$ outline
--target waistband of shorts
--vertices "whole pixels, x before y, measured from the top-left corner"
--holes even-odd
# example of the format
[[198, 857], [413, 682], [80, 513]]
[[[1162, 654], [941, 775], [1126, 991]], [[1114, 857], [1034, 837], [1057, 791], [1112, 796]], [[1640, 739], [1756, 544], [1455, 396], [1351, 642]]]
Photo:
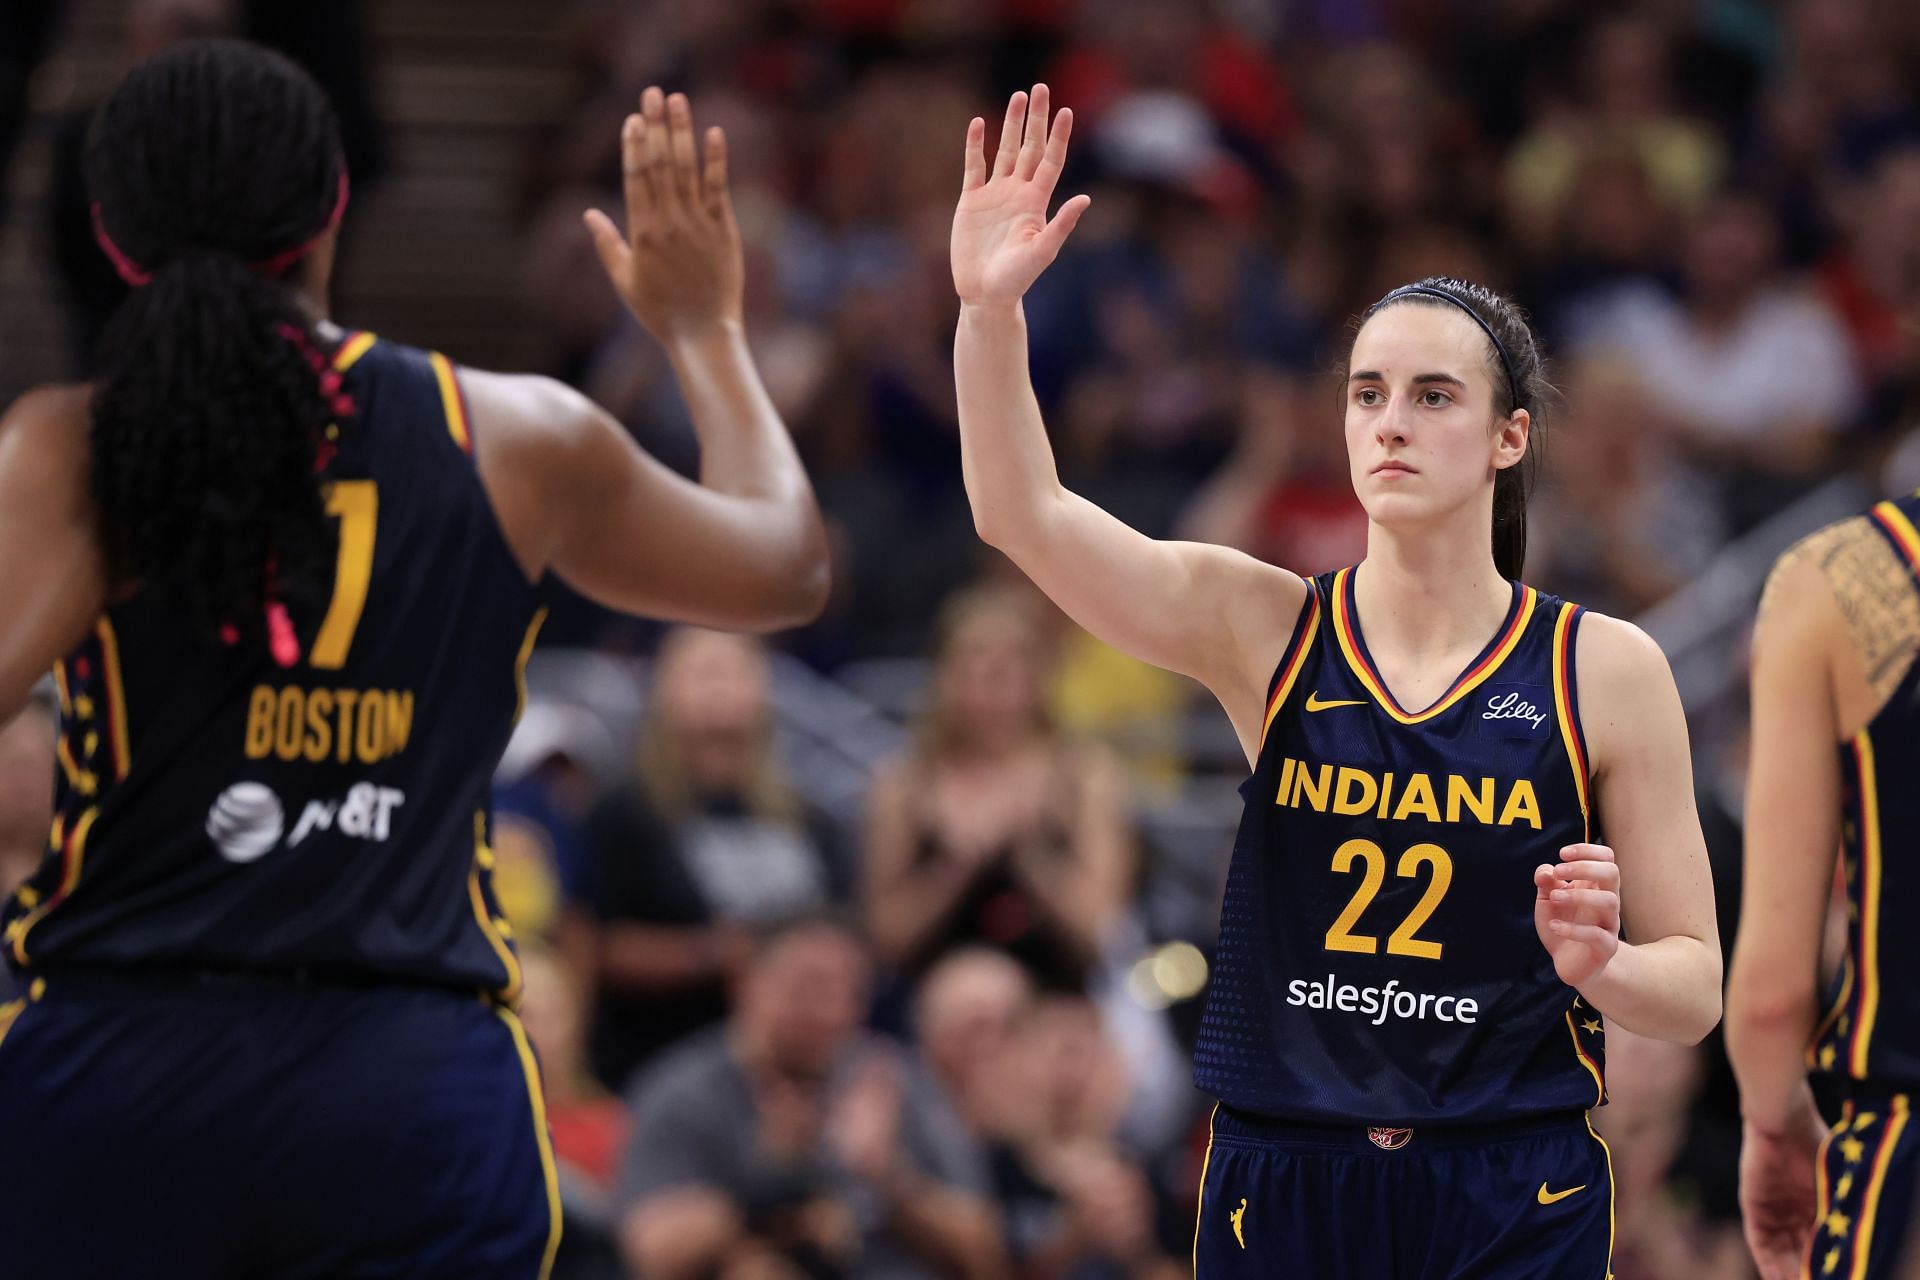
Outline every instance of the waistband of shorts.
[[47, 993], [108, 996], [162, 994], [240, 997], [308, 992], [314, 993], [388, 991], [397, 994], [434, 994], [496, 1002], [492, 994], [474, 986], [401, 978], [346, 969], [296, 968], [253, 969], [189, 965], [56, 965], [37, 968], [20, 976], [23, 981], [45, 979]]
[[1213, 1141], [1373, 1152], [1392, 1152], [1408, 1147], [1456, 1147], [1482, 1145], [1558, 1133], [1586, 1133], [1588, 1112], [1571, 1110], [1483, 1122], [1440, 1122], [1410, 1125], [1377, 1125], [1347, 1121], [1299, 1121], [1266, 1116], [1220, 1104], [1210, 1124]]

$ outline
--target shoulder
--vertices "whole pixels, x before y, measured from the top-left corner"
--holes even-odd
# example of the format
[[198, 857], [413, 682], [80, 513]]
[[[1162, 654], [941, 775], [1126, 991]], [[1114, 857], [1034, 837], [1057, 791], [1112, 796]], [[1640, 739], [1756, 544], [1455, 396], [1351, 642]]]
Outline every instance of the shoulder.
[[1671, 671], [1665, 653], [1651, 636], [1636, 624], [1605, 614], [1583, 609], [1575, 646], [1575, 661], [1583, 697], [1606, 696], [1625, 691], [1628, 686], [1654, 677], [1671, 685]]
[[93, 389], [82, 384], [39, 387], [22, 395], [0, 417], [0, 479], [12, 496], [36, 500], [33, 505], [45, 512], [53, 502], [65, 510], [70, 502], [85, 502], [90, 491], [89, 413]]
[[606, 415], [585, 394], [555, 379], [539, 375], [507, 374], [462, 367], [458, 373], [461, 389], [481, 430], [520, 453], [550, 453], [581, 448], [605, 425]]

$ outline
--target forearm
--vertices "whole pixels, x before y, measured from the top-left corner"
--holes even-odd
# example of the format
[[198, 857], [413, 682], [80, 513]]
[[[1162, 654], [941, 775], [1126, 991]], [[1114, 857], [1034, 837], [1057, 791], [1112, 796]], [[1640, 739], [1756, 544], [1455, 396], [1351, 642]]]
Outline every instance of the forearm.
[[791, 438], [761, 380], [740, 324], [725, 320], [671, 339], [666, 347], [701, 446], [701, 484], [720, 493], [791, 504], [798, 513], [812, 510], [811, 488]]
[[1062, 494], [1056, 463], [1030, 378], [1027, 331], [1022, 304], [962, 304], [955, 340], [955, 377], [964, 479], [979, 536], [1006, 551], [1030, 536], [1041, 524], [1047, 504]]
[[1727, 1050], [1738, 1082], [1743, 1114], [1749, 1122], [1771, 1135], [1786, 1132], [1804, 1113], [1807, 1095], [1805, 1049], [1817, 1017], [1817, 1005], [1811, 985], [1794, 990], [1772, 990], [1764, 994], [1743, 978], [1736, 963], [1735, 978], [1729, 986], [1726, 1025]]
[[1720, 959], [1703, 940], [1681, 934], [1638, 944], [1623, 943], [1599, 974], [1579, 988], [1582, 998], [1611, 1021], [1640, 1035], [1686, 1044], [1698, 1043], [1720, 1018]]

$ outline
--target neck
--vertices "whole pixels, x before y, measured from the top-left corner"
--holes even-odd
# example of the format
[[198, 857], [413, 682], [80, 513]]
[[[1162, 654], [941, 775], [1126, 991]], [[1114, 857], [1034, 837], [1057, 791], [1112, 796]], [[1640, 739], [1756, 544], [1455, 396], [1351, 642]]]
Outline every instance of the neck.
[[1405, 655], [1439, 654], [1483, 643], [1511, 605], [1512, 590], [1493, 564], [1487, 511], [1473, 510], [1448, 525], [1394, 530], [1370, 523], [1367, 555], [1355, 580], [1355, 599], [1370, 648]]

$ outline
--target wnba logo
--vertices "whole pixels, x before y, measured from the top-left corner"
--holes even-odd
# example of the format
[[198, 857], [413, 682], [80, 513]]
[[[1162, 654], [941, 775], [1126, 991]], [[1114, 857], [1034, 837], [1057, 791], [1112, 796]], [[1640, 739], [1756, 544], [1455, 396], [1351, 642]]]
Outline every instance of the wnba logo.
[[229, 786], [214, 803], [207, 818], [206, 832], [224, 858], [235, 863], [247, 863], [262, 857], [278, 843], [284, 831], [285, 815], [281, 801], [271, 789], [257, 782], [241, 782]]

